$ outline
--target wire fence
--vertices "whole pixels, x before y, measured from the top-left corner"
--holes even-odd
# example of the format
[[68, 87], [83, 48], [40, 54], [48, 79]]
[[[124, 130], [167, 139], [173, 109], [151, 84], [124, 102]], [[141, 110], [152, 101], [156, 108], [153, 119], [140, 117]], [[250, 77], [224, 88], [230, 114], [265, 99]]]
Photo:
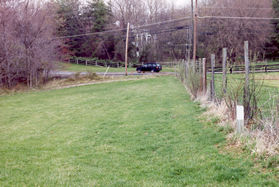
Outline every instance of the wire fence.
[[[225, 102], [228, 108], [233, 115], [231, 115], [232, 119], [236, 119], [236, 105], [243, 105], [245, 110], [245, 124], [247, 128], [251, 124], [259, 124], [264, 126], [264, 124], [258, 123], [264, 121], [272, 122], [275, 128], [279, 119], [279, 87], [278, 83], [279, 79], [279, 74], [272, 74], [273, 70], [278, 70], [279, 64], [273, 64], [269, 65], [263, 64], [257, 64], [249, 65], [249, 59], [247, 58], [245, 66], [241, 66], [227, 67], [227, 59], [223, 58], [223, 67], [215, 67], [215, 55], [212, 55], [211, 61], [206, 63], [206, 59], [200, 60], [195, 63], [192, 61], [182, 61], [180, 65], [178, 74], [182, 81], [188, 88], [188, 89], [194, 97], [198, 97], [200, 95], [207, 95], [207, 99], [219, 105], [221, 102]], [[229, 73], [231, 68], [234, 70], [231, 74]]]

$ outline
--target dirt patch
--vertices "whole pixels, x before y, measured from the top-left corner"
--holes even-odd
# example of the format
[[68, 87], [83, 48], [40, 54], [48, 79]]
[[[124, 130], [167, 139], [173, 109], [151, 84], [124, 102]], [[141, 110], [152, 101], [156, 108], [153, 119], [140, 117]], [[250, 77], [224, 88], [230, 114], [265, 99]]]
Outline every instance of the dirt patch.
[[23, 93], [35, 91], [49, 90], [53, 90], [70, 88], [84, 86], [98, 84], [110, 83], [115, 82], [131, 81], [136, 80], [141, 80], [155, 78], [159, 76], [151, 75], [147, 75], [149, 76], [142, 76], [134, 77], [136, 76], [130, 77], [114, 77], [100, 78], [100, 77], [94, 80], [85, 77], [81, 78], [73, 79], [75, 78], [63, 79], [55, 79], [50, 81], [44, 85], [38, 88], [28, 88], [28, 87], [24, 85], [20, 85], [15, 87], [11, 89], [0, 89], [0, 96], [3, 95], [11, 95], [17, 93]]
[[44, 89], [50, 90], [53, 89], [61, 89], [77, 87], [90, 85], [99, 84], [109, 83], [116, 82], [130, 81], [135, 80], [141, 80], [146, 79], [155, 78], [155, 76], [145, 76], [145, 77], [127, 78], [115, 78], [117, 79], [107, 78], [93, 81], [91, 80], [86, 80], [74, 82], [60, 81], [59, 82], [55, 81], [45, 86]]

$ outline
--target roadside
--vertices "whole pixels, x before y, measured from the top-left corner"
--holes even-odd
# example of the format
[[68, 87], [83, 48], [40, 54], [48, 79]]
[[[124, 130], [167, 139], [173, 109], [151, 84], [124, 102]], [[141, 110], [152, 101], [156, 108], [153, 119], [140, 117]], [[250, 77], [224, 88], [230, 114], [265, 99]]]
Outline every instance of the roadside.
[[59, 89], [72, 88], [76, 87], [92, 85], [98, 84], [111, 83], [116, 82], [133, 81], [147, 79], [155, 78], [157, 76], [148, 75], [150, 76], [132, 77], [131, 76], [122, 78], [123, 77], [113, 78], [105, 78], [98, 80], [92, 81], [92, 80], [74, 81], [73, 82], [69, 81], [64, 81], [62, 80], [58, 83], [57, 81], [51, 82], [47, 84], [42, 88], [48, 90]]
[[[80, 72], [62, 71], [52, 71], [54, 72], [50, 72], [50, 77], [55, 77], [68, 78], [74, 76], [78, 74], [84, 76], [85, 76], [91, 73], [92, 72]], [[128, 76], [142, 76], [159, 75], [175, 75], [175, 72], [166, 72], [154, 73], [148, 72], [144, 73], [132, 72], [128, 72]], [[125, 72], [107, 72], [109, 73], [101, 72], [95, 72], [97, 75], [103, 77], [103, 76], [110, 77], [116, 77], [125, 76]]]
[[[62, 63], [62, 62], [58, 64], [58, 67], [59, 71], [77, 72], [106, 72], [107, 68], [107, 67], [100, 66], [96, 66], [88, 65], [89, 66], [78, 64], [66, 63]], [[125, 68], [123, 67], [116, 68], [110, 67], [108, 72], [110, 73], [117, 72], [125, 72]], [[163, 66], [163, 68], [161, 72], [175, 72], [175, 67], [171, 67]], [[136, 68], [129, 68], [128, 66], [128, 72], [136, 72]]]
[[8, 95], [16, 93], [21, 93], [39, 91], [49, 90], [53, 90], [69, 88], [84, 86], [98, 84], [117, 82], [132, 81], [147, 79], [155, 78], [159, 76], [158, 74], [153, 74], [142, 76], [107, 76], [109, 77], [97, 76], [99, 75], [93, 73], [85, 74], [77, 74], [75, 73], [70, 76], [61, 77], [57, 78], [53, 78], [46, 83], [36, 88], [29, 88], [24, 85], [19, 85], [11, 89], [0, 89], [0, 96], [3, 95]]

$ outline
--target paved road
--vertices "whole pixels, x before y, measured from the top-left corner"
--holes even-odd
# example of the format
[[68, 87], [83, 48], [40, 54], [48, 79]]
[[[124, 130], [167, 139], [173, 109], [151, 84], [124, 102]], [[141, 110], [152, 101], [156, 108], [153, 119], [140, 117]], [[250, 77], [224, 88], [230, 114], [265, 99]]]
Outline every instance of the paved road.
[[[50, 73], [51, 78], [52, 77], [58, 77], [67, 78], [75, 75], [78, 72], [61, 71], [54, 71]], [[130, 72], [127, 74], [130, 76], [136, 76], [153, 75], [175, 75], [175, 73], [173, 72], [168, 72], [152, 73], [150, 72], [146, 73]], [[125, 76], [125, 73], [123, 72], [109, 72], [105, 75], [108, 76]], [[105, 72], [97, 72], [96, 74], [100, 76], [104, 76], [105, 74]], [[88, 73], [86, 72], [81, 72], [80, 75], [85, 75]]]

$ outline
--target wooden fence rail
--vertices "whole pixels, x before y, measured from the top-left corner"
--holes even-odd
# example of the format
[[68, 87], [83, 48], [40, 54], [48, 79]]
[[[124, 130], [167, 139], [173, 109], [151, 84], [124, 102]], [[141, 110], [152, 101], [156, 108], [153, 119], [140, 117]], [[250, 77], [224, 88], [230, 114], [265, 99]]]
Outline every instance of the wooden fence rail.
[[[277, 71], [279, 72], [279, 64], [262, 65], [255, 65], [251, 64], [250, 67], [250, 71], [268, 72]], [[245, 72], [245, 65], [241, 66], [231, 66], [227, 67], [227, 68], [229, 72], [230, 73]], [[219, 66], [217, 67], [215, 67], [214, 70], [216, 73], [220, 73], [223, 72], [223, 67]], [[208, 72], [212, 72], [211, 67], [208, 67]]]

